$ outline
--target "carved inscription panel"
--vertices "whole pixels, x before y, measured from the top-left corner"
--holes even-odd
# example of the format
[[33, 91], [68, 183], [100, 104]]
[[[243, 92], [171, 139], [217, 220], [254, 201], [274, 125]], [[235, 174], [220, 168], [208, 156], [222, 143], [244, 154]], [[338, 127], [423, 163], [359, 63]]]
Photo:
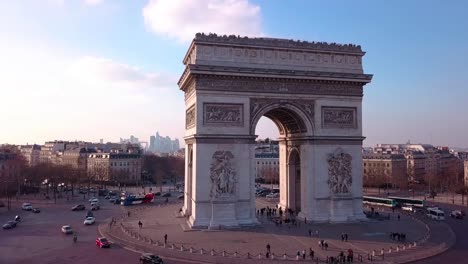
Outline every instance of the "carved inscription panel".
[[237, 104], [215, 103], [204, 103], [203, 120], [204, 125], [218, 125], [239, 126], [243, 126], [243, 104]]
[[322, 106], [322, 128], [357, 128], [357, 123], [356, 108], [352, 107], [334, 107]]
[[195, 124], [195, 106], [191, 106], [190, 108], [186, 110], [186, 129], [193, 127]]

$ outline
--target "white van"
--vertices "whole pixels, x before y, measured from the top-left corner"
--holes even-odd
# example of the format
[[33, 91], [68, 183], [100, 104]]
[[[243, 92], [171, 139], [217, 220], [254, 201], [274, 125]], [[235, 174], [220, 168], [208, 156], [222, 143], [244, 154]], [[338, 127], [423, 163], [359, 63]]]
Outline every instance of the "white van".
[[441, 210], [437, 208], [428, 208], [427, 211], [427, 216], [432, 219], [442, 221], [440, 220], [445, 220], [445, 213]]

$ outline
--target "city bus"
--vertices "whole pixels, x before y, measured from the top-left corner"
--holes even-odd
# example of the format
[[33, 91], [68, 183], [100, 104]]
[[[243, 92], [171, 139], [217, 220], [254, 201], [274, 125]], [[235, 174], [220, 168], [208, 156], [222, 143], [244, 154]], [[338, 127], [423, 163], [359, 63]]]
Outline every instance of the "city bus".
[[121, 205], [127, 206], [130, 205], [143, 204], [152, 203], [154, 200], [154, 194], [152, 193], [148, 193], [148, 194], [140, 196], [132, 195], [122, 196], [121, 199]]
[[363, 203], [366, 204], [373, 205], [377, 205], [389, 207], [393, 208], [396, 207], [397, 203], [392, 199], [386, 198], [377, 197], [363, 196]]
[[427, 216], [432, 219], [441, 221], [445, 219], [445, 213], [441, 210], [438, 208], [428, 208], [427, 211]]
[[395, 202], [401, 206], [410, 206], [422, 208], [425, 207], [425, 200], [407, 198], [401, 197], [396, 197], [390, 196], [389, 199], [393, 199]]

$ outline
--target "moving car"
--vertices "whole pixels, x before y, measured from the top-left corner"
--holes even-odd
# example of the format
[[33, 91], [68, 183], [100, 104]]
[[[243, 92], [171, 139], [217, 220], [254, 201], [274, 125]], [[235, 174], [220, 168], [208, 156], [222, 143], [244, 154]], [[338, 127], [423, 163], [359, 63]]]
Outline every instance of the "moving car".
[[104, 237], [101, 237], [96, 239], [96, 246], [100, 247], [101, 248], [106, 247], [110, 247], [111, 243]]
[[278, 198], [279, 197], [279, 193], [271, 193], [267, 195], [266, 194], [266, 198]]
[[72, 230], [71, 226], [67, 225], [63, 225], [61, 229], [62, 233], [67, 234], [73, 234], [73, 230]]
[[140, 264], [162, 264], [164, 263], [162, 259], [160, 257], [153, 254], [151, 254], [145, 253], [140, 256]]
[[110, 198], [109, 201], [111, 203], [115, 203], [116, 202], [116, 198]]
[[35, 213], [40, 213], [41, 212], [39, 208], [34, 208], [31, 210]]
[[22, 206], [22, 210], [30, 211], [34, 209], [33, 208], [31, 204], [29, 203], [23, 203]]
[[97, 198], [94, 197], [88, 200], [90, 201], [88, 202], [93, 203], [93, 202], [96, 203], [99, 201]]
[[95, 218], [93, 217], [87, 217], [84, 221], [84, 225], [91, 225], [95, 223]]
[[171, 193], [170, 192], [166, 192], [162, 194], [161, 197], [171, 197]]
[[76, 204], [73, 208], [72, 206], [72, 211], [78, 211], [85, 210], [85, 206], [81, 204], [77, 205]]
[[184, 194], [182, 194], [177, 197], [179, 200], [183, 200], [184, 198]]
[[416, 209], [411, 206], [402, 206], [402, 210], [410, 212], [416, 213]]
[[451, 212], [450, 215], [453, 218], [459, 219], [463, 219], [463, 213], [459, 210], [455, 210]]
[[100, 205], [98, 203], [94, 203], [92, 204], [91, 205], [91, 210], [99, 210], [100, 209]]
[[16, 227], [17, 223], [18, 222], [13, 221], [9, 221], [1, 227], [3, 227], [3, 229], [11, 229], [15, 227]]

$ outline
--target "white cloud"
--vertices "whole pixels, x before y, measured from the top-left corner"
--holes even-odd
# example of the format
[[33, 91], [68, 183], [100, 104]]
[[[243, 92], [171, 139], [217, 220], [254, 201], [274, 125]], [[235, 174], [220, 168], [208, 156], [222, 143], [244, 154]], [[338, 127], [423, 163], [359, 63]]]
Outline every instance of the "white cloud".
[[183, 41], [188, 41], [192, 40], [197, 32], [224, 34], [246, 35], [248, 36], [261, 35], [261, 26], [260, 7], [251, 3], [247, 0], [150, 0], [143, 9], [143, 14], [145, 22], [151, 31], [156, 33]]
[[102, 2], [104, 1], [102, 0], [84, 0], [85, 4], [90, 5], [97, 5], [101, 3]]

